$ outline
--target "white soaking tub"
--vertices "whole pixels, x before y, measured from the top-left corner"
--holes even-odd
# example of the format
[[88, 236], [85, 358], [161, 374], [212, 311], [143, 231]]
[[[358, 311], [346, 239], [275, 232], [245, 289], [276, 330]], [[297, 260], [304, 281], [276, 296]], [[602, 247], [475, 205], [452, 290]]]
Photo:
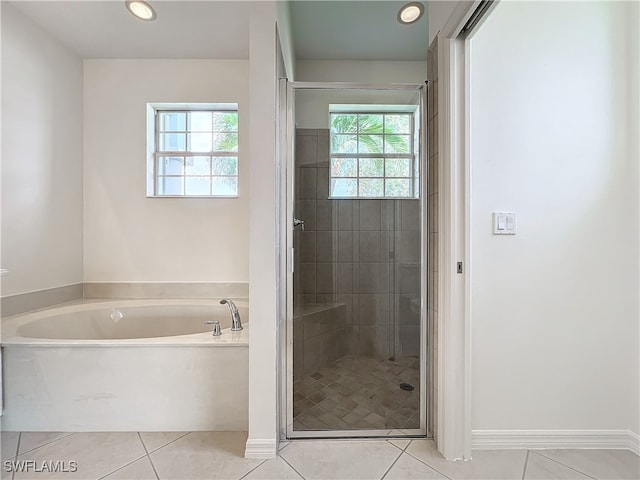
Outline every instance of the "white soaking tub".
[[[19, 431], [179, 431], [246, 430], [248, 425], [248, 311], [246, 302], [237, 302], [244, 328], [241, 332], [230, 332], [231, 316], [228, 307], [212, 300], [154, 300], [94, 301], [59, 307], [2, 319], [2, 341], [4, 397], [3, 429]], [[222, 336], [212, 336], [212, 326], [203, 324], [208, 320], [220, 320]]]

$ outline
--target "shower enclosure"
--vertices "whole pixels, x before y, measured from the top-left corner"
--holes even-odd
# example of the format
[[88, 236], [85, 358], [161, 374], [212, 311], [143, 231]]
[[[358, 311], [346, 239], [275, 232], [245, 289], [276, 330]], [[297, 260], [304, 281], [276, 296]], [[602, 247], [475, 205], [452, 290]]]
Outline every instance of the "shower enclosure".
[[287, 159], [286, 228], [282, 235], [287, 238], [287, 311], [284, 337], [286, 374], [282, 428], [288, 438], [312, 437], [425, 435], [426, 431], [426, 252], [426, 237], [423, 233], [426, 208], [426, 171], [424, 131], [425, 89], [420, 85], [371, 85], [292, 82], [286, 86], [286, 133]]

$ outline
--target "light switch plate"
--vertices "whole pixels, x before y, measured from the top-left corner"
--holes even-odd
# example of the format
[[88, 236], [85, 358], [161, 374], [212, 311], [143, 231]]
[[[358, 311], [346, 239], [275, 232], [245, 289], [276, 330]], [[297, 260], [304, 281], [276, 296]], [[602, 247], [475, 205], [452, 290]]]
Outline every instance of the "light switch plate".
[[517, 230], [517, 216], [515, 212], [493, 212], [493, 235], [515, 235]]

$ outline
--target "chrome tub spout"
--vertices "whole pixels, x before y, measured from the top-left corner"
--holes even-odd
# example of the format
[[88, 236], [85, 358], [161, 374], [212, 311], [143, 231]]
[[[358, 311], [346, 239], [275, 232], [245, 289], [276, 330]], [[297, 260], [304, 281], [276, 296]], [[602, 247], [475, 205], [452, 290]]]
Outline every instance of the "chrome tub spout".
[[240, 315], [237, 307], [233, 301], [229, 298], [225, 298], [220, 301], [220, 304], [226, 304], [229, 306], [232, 318], [232, 322], [231, 331], [239, 331], [243, 330]]

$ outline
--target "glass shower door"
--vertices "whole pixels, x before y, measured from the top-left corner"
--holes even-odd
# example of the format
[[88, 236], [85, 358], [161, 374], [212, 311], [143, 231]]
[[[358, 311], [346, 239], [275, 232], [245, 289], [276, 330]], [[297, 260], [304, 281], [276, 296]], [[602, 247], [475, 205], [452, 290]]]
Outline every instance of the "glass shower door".
[[423, 206], [423, 169], [420, 88], [305, 88], [301, 85], [289, 90], [295, 106], [289, 131], [295, 145], [291, 167], [293, 184], [292, 192], [293, 244], [292, 312], [288, 320], [291, 343], [289, 398], [287, 433], [290, 437], [339, 436], [376, 436], [425, 433], [426, 319], [424, 315]]

